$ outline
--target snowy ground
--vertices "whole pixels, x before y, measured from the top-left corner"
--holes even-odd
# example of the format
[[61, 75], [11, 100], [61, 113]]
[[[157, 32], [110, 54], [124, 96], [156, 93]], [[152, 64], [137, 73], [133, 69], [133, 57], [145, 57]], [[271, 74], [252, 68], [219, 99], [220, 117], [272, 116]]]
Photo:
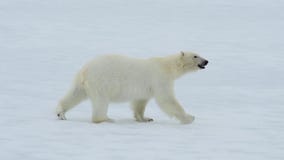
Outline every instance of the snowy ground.
[[[233, 159], [264, 160], [284, 159], [284, 53], [284, 9], [284, 2], [280, 0], [213, 0], [183, 0], [179, 1], [163, 0], [126, 0], [122, 1], [112, 0], [101, 1], [87, 0], [51, 0], [47, 1], [33, 0], [0, 0], [0, 7], [0, 131], [0, 159], [10, 160], [27, 159], [32, 160], [69, 159], [73, 160], [98, 159], [117, 159], [126, 160], [137, 159], [164, 160], [181, 159], [219, 160]], [[67, 114], [68, 121], [58, 121], [53, 113], [57, 102], [66, 91], [74, 75], [84, 63], [99, 54], [118, 53], [140, 57], [162, 56], [180, 51], [181, 50], [194, 50], [211, 61], [208, 68], [197, 73], [189, 74], [176, 82], [176, 93], [178, 98], [188, 112], [196, 116], [196, 121], [190, 125], [182, 125], [164, 115], [153, 101], [149, 104], [146, 115], [155, 119], [153, 123], [138, 123], [133, 120], [128, 104], [115, 104], [110, 106], [110, 117], [117, 121], [113, 123], [91, 124], [90, 102], [85, 102]]]

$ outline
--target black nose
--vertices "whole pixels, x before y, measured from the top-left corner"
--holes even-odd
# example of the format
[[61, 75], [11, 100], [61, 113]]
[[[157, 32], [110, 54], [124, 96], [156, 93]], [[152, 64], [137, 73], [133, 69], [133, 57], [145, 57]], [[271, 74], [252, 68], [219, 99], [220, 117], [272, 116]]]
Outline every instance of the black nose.
[[203, 66], [206, 66], [209, 62], [206, 60], [203, 62]]

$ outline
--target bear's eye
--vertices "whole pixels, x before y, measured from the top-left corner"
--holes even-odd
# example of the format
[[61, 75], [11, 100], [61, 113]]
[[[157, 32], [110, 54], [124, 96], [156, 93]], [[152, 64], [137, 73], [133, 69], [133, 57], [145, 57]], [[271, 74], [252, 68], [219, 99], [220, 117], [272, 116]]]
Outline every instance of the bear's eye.
[[194, 58], [198, 58], [198, 56], [194, 56]]

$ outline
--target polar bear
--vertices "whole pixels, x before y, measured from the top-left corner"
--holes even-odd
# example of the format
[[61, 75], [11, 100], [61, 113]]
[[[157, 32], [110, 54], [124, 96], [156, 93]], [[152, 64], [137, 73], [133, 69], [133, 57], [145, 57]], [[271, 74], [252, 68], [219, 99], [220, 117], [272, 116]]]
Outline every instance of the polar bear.
[[162, 110], [171, 117], [177, 118], [180, 122], [185, 124], [190, 123], [194, 120], [194, 116], [186, 113], [185, 111], [175, 98], [174, 91], [174, 80], [189, 72], [196, 71], [200, 69], [204, 69], [208, 62], [207, 60], [192, 52], [182, 52], [164, 57], [157, 57], [145, 59], [132, 58], [120, 55], [107, 55], [101, 56], [86, 64], [79, 72], [76, 76], [72, 86], [68, 93], [66, 95], [59, 103], [56, 110], [56, 113], [59, 119], [66, 120], [65, 113], [85, 99], [89, 98], [92, 103], [92, 122], [97, 123], [108, 121], [113, 121], [107, 117], [108, 106], [110, 102], [131, 102], [132, 107], [136, 121], [143, 122], [153, 121], [153, 119], [144, 117], [144, 113], [147, 102], [153, 97]]

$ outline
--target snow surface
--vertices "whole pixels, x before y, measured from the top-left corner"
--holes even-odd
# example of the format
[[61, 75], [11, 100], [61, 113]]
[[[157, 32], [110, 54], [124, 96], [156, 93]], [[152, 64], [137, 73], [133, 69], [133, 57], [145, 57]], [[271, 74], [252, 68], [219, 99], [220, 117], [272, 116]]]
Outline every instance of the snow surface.
[[[27, 159], [32, 160], [55, 160], [60, 159], [81, 160], [98, 159], [109, 160], [113, 159], [130, 160], [135, 159], [162, 160], [183, 159], [218, 160], [222, 159], [239, 160], [284, 159], [284, 53], [284, 8], [284, 1], [278, 0], [182, 0], [178, 1], [164, 0], [106, 0], [102, 1], [86, 0], [50, 0], [46, 1], [36, 0], [0, 0], [0, 7], [0, 131], [0, 159], [5, 160]], [[109, 116], [117, 121], [113, 123], [91, 124], [91, 104], [86, 101], [67, 114], [68, 121], [60, 121], [56, 119], [54, 112], [57, 102], [66, 92], [74, 75], [84, 63], [99, 54], [118, 53], [140, 57], [162, 56], [180, 51], [187, 50], [195, 51], [210, 61], [208, 68], [197, 73], [187, 75], [176, 82], [176, 96], [188, 112], [196, 116], [195, 122], [190, 125], [181, 125], [161, 112], [153, 100], [147, 108], [146, 115], [155, 119], [153, 123], [139, 123], [134, 121], [128, 104], [111, 104]]]

